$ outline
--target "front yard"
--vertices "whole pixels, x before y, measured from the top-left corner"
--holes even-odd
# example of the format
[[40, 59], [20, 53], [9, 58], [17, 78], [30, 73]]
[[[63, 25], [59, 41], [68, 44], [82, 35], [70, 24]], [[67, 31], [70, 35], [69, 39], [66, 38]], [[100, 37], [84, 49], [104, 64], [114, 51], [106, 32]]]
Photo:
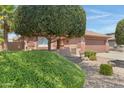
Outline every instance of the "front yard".
[[79, 64], [81, 67], [85, 69], [87, 73], [87, 77], [85, 85], [85, 87], [89, 87], [92, 88], [90, 87], [101, 88], [121, 88], [119, 87], [123, 88], [124, 86], [124, 68], [117, 66], [113, 67], [113, 72], [114, 72], [112, 76], [107, 76], [101, 75], [99, 74], [100, 64], [106, 63], [107, 65], [107, 61], [111, 60], [110, 59], [102, 57], [97, 57], [97, 61], [86, 61]]
[[[97, 53], [97, 61], [83, 61], [78, 57], [66, 57], [71, 60], [77, 64], [82, 68], [85, 70], [86, 74], [86, 79], [85, 86], [83, 87], [89, 88], [87, 87], [92, 88], [123, 88], [124, 86], [124, 60], [122, 60], [124, 57], [124, 56], [123, 52], [115, 52], [111, 51], [108, 53]], [[113, 68], [113, 72], [114, 72], [112, 76], [107, 76], [101, 75], [99, 74], [100, 64], [108, 64], [108, 60], [109, 62], [110, 60], [116, 65]]]
[[83, 72], [78, 65], [74, 64], [63, 57], [53, 52], [43, 51], [19, 51], [17, 52], [0, 52], [0, 87], [9, 87], [7, 88], [13, 87], [24, 88], [22, 87], [37, 88], [50, 88], [73, 87], [79, 87], [83, 86], [84, 82], [84, 74]]
[[[67, 58], [65, 58], [54, 52], [42, 51], [19, 51], [17, 52], [0, 52], [0, 87], [25, 87], [29, 87], [29, 88], [33, 87], [38, 88], [38, 87], [43, 88], [43, 87], [47, 88], [49, 87], [58, 88], [63, 87], [67, 88], [70, 87], [74, 88], [76, 87], [80, 87], [93, 88], [91, 87], [100, 88], [111, 88], [124, 87], [124, 67], [123, 52], [117, 52], [101, 53], [97, 53], [97, 61], [83, 61], [78, 57], [74, 57], [64, 56]], [[101, 64], [108, 64], [108, 60], [109, 62], [111, 60], [115, 65], [113, 68], [114, 72], [112, 76], [106, 76], [99, 74], [99, 68]], [[84, 80], [85, 74], [84, 76], [84, 72], [86, 75], [86, 80]], [[85, 72], [82, 71], [83, 68]]]

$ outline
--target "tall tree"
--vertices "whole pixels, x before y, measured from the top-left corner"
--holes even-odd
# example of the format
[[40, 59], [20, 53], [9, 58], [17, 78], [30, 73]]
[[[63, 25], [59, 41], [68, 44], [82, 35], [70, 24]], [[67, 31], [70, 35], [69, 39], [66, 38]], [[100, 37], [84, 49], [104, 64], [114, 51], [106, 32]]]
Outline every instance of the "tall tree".
[[3, 33], [0, 29], [0, 44], [4, 42], [3, 35]]
[[16, 11], [15, 23], [16, 33], [25, 36], [45, 36], [48, 40], [48, 50], [52, 49], [51, 48], [51, 42], [55, 41], [54, 40], [54, 38], [58, 38], [57, 39], [58, 44], [57, 42], [58, 47], [56, 48], [59, 48], [60, 42], [60, 37], [76, 37], [83, 36], [85, 32], [86, 24], [86, 17], [85, 12], [81, 6], [72, 6], [70, 5], [66, 6], [19, 6]]
[[116, 42], [118, 45], [124, 45], [124, 19], [122, 20], [120, 20], [117, 25], [116, 28], [115, 34]]
[[0, 8], [0, 19], [2, 26], [1, 25], [2, 28], [0, 29], [3, 29], [4, 39], [4, 49], [7, 50], [8, 48], [8, 32], [12, 30], [11, 29], [13, 19], [13, 15], [15, 8], [15, 6], [9, 5], [1, 5]]

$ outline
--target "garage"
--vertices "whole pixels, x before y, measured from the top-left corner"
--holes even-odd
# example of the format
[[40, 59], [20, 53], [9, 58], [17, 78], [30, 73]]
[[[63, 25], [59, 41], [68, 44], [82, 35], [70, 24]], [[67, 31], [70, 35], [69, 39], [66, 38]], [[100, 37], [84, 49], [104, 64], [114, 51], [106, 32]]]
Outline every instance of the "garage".
[[87, 31], [85, 35], [85, 51], [88, 50], [92, 50], [96, 52], [104, 52], [108, 51], [108, 45], [107, 47], [108, 43], [108, 39], [109, 37], [105, 35], [93, 32], [89, 31]]

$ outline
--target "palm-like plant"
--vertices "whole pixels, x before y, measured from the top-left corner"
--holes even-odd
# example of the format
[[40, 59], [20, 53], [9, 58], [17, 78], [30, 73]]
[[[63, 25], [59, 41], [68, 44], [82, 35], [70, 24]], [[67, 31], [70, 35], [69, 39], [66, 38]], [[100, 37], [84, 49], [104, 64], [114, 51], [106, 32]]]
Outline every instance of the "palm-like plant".
[[4, 45], [4, 49], [7, 50], [8, 48], [8, 32], [10, 32], [13, 24], [13, 15], [15, 8], [15, 6], [9, 5], [1, 5], [0, 8], [0, 22], [1, 26], [0, 26], [2, 30], [3, 28]]

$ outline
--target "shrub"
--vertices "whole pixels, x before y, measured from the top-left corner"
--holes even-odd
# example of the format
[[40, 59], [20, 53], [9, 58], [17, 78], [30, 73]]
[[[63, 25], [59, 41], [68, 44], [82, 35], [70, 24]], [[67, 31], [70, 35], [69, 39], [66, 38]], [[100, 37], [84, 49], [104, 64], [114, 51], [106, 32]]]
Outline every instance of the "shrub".
[[112, 65], [108, 64], [101, 64], [100, 67], [100, 74], [107, 75], [112, 75], [113, 73]]
[[32, 88], [66, 88], [70, 87], [72, 88], [83, 87], [85, 77], [84, 79], [84, 73], [81, 68], [77, 65], [71, 62], [60, 55], [56, 53], [52, 52], [44, 51], [23, 51], [13, 52], [9, 51], [11, 52], [0, 52], [0, 87], [9, 87], [7, 88], [14, 87], [23, 88], [27, 87]]
[[86, 50], [84, 54], [85, 56], [86, 57], [87, 57], [91, 60], [96, 60], [96, 52], [89, 50], [87, 52]]
[[95, 61], [96, 60], [96, 56], [93, 55], [89, 57], [90, 60]]

